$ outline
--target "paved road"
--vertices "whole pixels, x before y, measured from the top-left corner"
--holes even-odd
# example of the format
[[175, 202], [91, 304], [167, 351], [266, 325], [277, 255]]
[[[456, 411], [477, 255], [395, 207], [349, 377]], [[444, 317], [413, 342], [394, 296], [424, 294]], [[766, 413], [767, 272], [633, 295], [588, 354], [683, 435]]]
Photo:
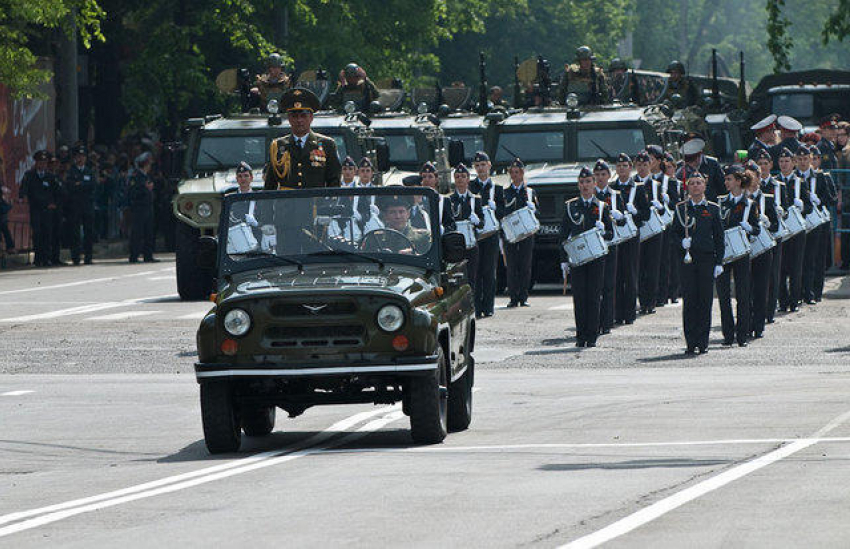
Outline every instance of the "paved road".
[[719, 347], [719, 332], [707, 357], [683, 358], [679, 308], [669, 306], [602, 339], [597, 349], [574, 349], [570, 301], [556, 292], [533, 295], [531, 309], [503, 310], [479, 325], [474, 423], [471, 428], [434, 447], [411, 447], [405, 418], [397, 407], [354, 406], [312, 409], [294, 421], [279, 416], [275, 434], [264, 439], [246, 439], [241, 454], [208, 457], [202, 442], [195, 380], [191, 374], [195, 325], [210, 305], [177, 300], [172, 261], [156, 264], [99, 263], [91, 267], [0, 273], [0, 543], [0, 547], [208, 546], [211, 541], [221, 546], [412, 546], [573, 547], [717, 546], [845, 546], [850, 533], [850, 372], [849, 280], [832, 278], [825, 302], [771, 325], [765, 338], [744, 349]]

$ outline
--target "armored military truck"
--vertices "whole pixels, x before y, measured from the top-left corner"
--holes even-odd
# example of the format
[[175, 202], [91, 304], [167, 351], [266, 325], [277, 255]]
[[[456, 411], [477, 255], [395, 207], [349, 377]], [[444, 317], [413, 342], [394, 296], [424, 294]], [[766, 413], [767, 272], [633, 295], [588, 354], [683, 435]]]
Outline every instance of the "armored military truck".
[[840, 114], [844, 119], [850, 119], [850, 71], [817, 69], [765, 76], [754, 90], [750, 98], [750, 121], [754, 122], [770, 114], [785, 115], [793, 117], [802, 123], [806, 132], [814, 130], [821, 119], [834, 113]]

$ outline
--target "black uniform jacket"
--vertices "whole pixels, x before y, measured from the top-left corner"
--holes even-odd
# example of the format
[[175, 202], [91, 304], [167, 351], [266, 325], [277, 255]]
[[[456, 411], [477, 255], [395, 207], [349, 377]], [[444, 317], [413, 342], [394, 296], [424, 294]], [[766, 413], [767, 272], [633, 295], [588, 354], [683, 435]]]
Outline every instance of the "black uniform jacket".
[[732, 228], [739, 225], [745, 221], [749, 223], [753, 231], [747, 234], [757, 235], [760, 231], [758, 208], [755, 204], [752, 204], [746, 219], [744, 217], [747, 212], [747, 207], [749, 200], [745, 195], [741, 195], [737, 202], [733, 196], [731, 194], [720, 197], [719, 202], [724, 229]]
[[[564, 209], [564, 214], [561, 225], [560, 236], [562, 242], [596, 227], [596, 222], [602, 220], [604, 226], [603, 237], [607, 241], [613, 238], [613, 228], [610, 208], [594, 196], [590, 200], [589, 206], [580, 196], [565, 202]], [[566, 261], [566, 254], [561, 247], [561, 260]], [[600, 207], [601, 209], [601, 219], [600, 218]]]
[[720, 206], [716, 203], [705, 200], [695, 205], [690, 199], [679, 203], [675, 206], [673, 228], [677, 238], [677, 244], [681, 250], [681, 240], [687, 236], [691, 238], [691, 245], [690, 249], [692, 255], [706, 256], [711, 255], [715, 265], [721, 265], [725, 254], [724, 230], [721, 218]]
[[643, 184], [635, 182], [631, 177], [625, 184], [618, 181], [613, 184], [609, 185], [620, 193], [623, 201], [623, 212], [627, 211], [627, 206], [631, 192], [632, 187], [637, 186], [634, 195], [633, 205], [638, 212], [632, 217], [637, 227], [641, 227], [650, 218], [650, 204], [646, 192], [643, 187]]
[[485, 187], [479, 178], [475, 178], [470, 183], [470, 191], [475, 194], [479, 195], [483, 201], [482, 207], [488, 203], [492, 194], [496, 207], [496, 215], [497, 219], [501, 219], [505, 213], [505, 209], [504, 190], [501, 186], [497, 185], [490, 179]]

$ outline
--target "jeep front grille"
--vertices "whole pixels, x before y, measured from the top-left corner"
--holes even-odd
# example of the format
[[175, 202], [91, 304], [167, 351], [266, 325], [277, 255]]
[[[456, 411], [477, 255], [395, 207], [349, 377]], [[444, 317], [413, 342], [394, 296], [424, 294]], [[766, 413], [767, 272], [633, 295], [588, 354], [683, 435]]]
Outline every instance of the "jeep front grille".
[[356, 313], [357, 306], [354, 300], [342, 300], [340, 301], [293, 302], [287, 302], [283, 301], [273, 303], [270, 308], [270, 312], [272, 316], [280, 318], [289, 318], [321, 316], [320, 317], [350, 315]]
[[321, 347], [345, 347], [362, 346], [365, 342], [366, 333], [364, 327], [359, 325], [343, 325], [339, 326], [272, 326], [267, 328], [264, 334], [266, 345], [271, 348], [298, 348]]

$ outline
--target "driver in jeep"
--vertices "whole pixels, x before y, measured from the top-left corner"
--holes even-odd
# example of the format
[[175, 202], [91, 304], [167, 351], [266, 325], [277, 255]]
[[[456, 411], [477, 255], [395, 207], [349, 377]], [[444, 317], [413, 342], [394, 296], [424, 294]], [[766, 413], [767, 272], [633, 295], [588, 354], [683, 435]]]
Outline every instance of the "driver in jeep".
[[422, 254], [427, 252], [431, 244], [431, 235], [428, 230], [414, 228], [410, 222], [410, 202], [396, 196], [386, 200], [379, 201], [381, 214], [380, 218], [384, 225], [383, 229], [377, 229], [366, 234], [360, 246], [362, 250], [382, 251], [386, 250], [392, 253], [409, 254]]

